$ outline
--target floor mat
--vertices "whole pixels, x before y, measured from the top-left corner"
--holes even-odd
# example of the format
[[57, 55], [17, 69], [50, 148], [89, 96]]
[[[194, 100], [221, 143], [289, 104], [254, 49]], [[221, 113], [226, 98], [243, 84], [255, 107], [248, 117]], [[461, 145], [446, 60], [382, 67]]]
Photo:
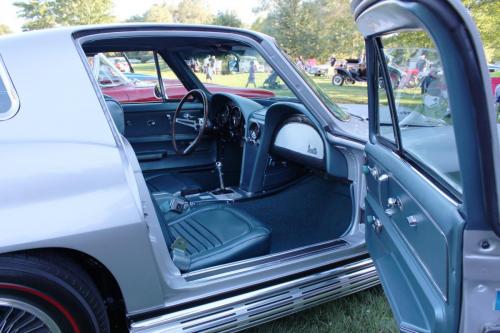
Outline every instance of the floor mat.
[[274, 195], [259, 199], [235, 203], [235, 207], [243, 210], [269, 226], [272, 230], [272, 240], [271, 253], [272, 253], [334, 239], [341, 235], [348, 229], [351, 222], [352, 208], [352, 202], [350, 196], [349, 185], [325, 179], [318, 176], [312, 176], [289, 188]]

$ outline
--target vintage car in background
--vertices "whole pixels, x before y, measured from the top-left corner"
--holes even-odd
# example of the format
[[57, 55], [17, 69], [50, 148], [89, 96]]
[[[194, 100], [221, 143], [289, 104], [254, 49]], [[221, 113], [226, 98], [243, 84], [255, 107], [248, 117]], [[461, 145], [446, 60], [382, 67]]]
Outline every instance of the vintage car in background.
[[[500, 170], [499, 141], [488, 71], [479, 35], [461, 1], [356, 0], [352, 2], [352, 12], [366, 43], [368, 118], [352, 116], [337, 105], [331, 95], [297, 67], [269, 36], [240, 29], [207, 26], [142, 24], [74, 27], [0, 37], [0, 224], [0, 331], [71, 333], [146, 332], [232, 332], [260, 324], [382, 283], [400, 332], [498, 332], [500, 303]], [[270, 92], [245, 90], [247, 75], [233, 75], [225, 87], [203, 83], [186, 61], [210, 58], [221, 63], [236, 54], [240, 57], [259, 55], [281, 87]], [[442, 61], [436, 62], [438, 78], [429, 83], [425, 95], [418, 89], [392, 86], [384, 46], [414, 49], [413, 40], [435, 50]], [[178, 80], [178, 93], [169, 91], [170, 80], [160, 81], [156, 99], [152, 83], [99, 69], [99, 54], [118, 54], [127, 50], [152, 52], [155, 77], [160, 77], [163, 60]], [[405, 68], [414, 60], [404, 51], [398, 62]], [[380, 76], [387, 84], [379, 86]]]
[[[103, 93], [115, 99], [121, 103], [135, 103], [158, 102], [162, 102], [161, 90], [157, 76], [132, 72], [133, 65], [130, 63], [125, 67], [126, 62], [124, 57], [113, 57], [111, 62], [103, 53], [99, 53], [88, 57], [93, 70], [94, 75], [102, 88]], [[244, 97], [253, 98], [269, 98], [274, 96], [273, 92], [265, 89], [249, 88], [238, 88], [226, 87], [215, 84], [207, 84], [206, 87], [212, 93], [224, 92], [231, 93]], [[177, 79], [162, 79], [165, 92], [166, 98], [171, 99], [180, 99], [188, 92], [183, 84]]]

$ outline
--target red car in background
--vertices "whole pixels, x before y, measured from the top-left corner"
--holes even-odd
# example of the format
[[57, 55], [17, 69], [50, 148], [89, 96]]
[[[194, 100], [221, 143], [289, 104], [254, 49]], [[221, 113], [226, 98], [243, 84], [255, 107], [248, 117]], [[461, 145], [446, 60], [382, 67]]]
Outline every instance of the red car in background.
[[[123, 73], [115, 66], [111, 62], [104, 54], [100, 53], [87, 58], [93, 70], [94, 75], [101, 87], [103, 93], [115, 99], [121, 103], [133, 103], [158, 102], [162, 100], [157, 78], [153, 75], [130, 73]], [[236, 88], [206, 83], [205, 87], [212, 93], [226, 92], [248, 98], [268, 98], [276, 96], [273, 92], [264, 89]], [[162, 79], [165, 90], [165, 94], [168, 99], [181, 99], [188, 91], [178, 79]]]

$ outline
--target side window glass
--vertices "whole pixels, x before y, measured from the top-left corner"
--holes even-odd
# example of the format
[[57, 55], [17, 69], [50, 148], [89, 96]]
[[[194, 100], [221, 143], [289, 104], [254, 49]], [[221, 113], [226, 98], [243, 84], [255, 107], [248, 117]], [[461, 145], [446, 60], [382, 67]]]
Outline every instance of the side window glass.
[[431, 39], [425, 32], [411, 31], [394, 34], [383, 37], [384, 53], [391, 82], [401, 137], [401, 146], [404, 154], [441, 182], [448, 186], [456, 193], [461, 193], [461, 181], [453, 123], [448, 96], [448, 89], [443, 70], [441, 58]]
[[121, 103], [157, 103], [163, 101], [163, 95], [167, 98], [181, 98], [187, 91], [174, 74], [160, 55], [158, 55], [158, 62], [161, 74], [164, 89], [164, 93], [162, 94], [158, 73], [156, 67], [154, 53], [153, 51], [131, 51], [129, 52], [112, 52], [92, 54], [87, 56], [88, 61], [92, 69], [94, 75], [103, 93], [115, 99]]
[[379, 101], [378, 110], [378, 135], [391, 142], [395, 144], [396, 143], [395, 136], [395, 131], [394, 126], [389, 107], [388, 95], [387, 93], [386, 86], [382, 77], [382, 70], [379, 66], [378, 73], [378, 89], [378, 103]]

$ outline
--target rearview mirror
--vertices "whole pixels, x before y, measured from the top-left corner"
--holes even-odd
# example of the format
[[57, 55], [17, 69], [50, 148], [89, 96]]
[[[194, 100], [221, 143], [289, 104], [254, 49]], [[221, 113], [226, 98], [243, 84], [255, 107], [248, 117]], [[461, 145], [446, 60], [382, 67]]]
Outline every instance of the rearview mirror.
[[230, 55], [230, 59], [229, 59], [227, 64], [228, 66], [229, 73], [235, 73], [240, 72], [240, 63], [238, 55], [232, 54], [232, 58]]

